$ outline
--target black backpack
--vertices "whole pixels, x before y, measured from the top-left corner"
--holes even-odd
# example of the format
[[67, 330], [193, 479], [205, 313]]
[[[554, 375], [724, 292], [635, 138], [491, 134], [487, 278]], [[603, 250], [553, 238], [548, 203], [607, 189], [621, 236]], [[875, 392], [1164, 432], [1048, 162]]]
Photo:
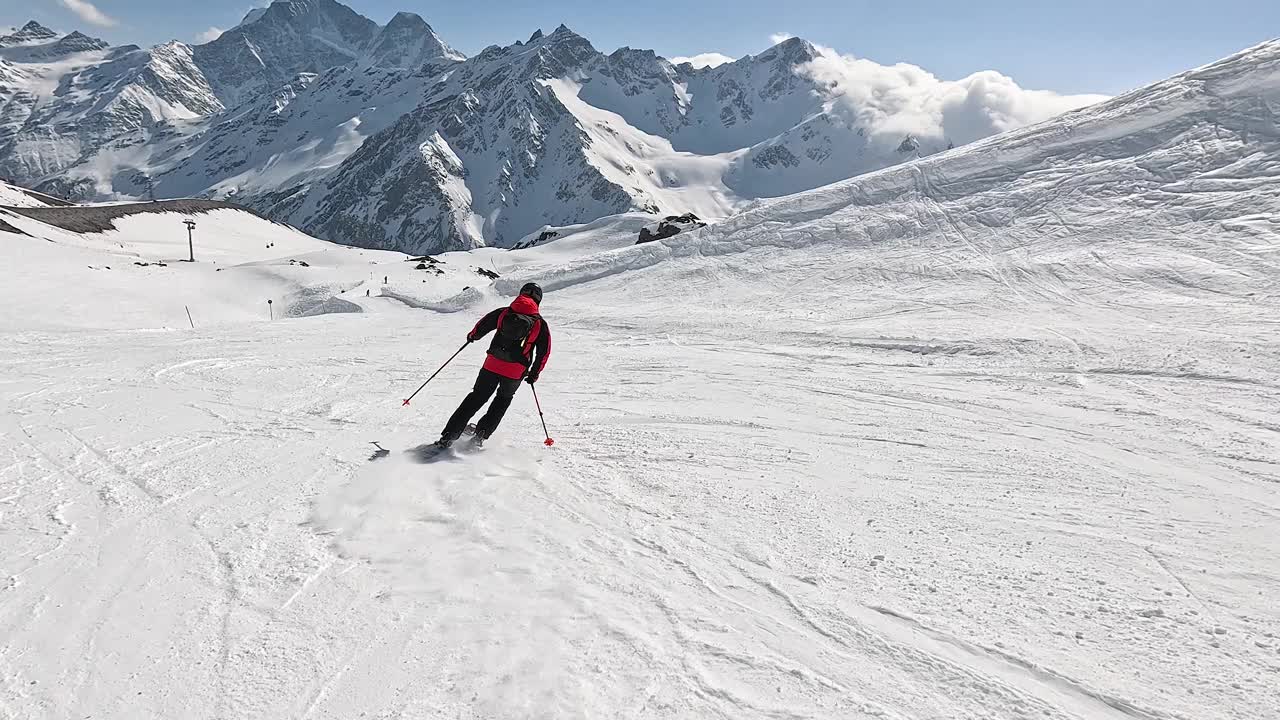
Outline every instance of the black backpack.
[[489, 349], [489, 354], [503, 361], [519, 363], [527, 366], [528, 362], [527, 348], [534, 330], [540, 321], [539, 316], [521, 314], [508, 309], [500, 318], [494, 338]]

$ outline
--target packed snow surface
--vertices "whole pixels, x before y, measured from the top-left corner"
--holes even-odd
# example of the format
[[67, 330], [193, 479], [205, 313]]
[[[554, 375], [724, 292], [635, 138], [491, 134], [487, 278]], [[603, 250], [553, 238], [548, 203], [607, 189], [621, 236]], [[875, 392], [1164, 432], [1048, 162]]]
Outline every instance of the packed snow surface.
[[0, 207], [6, 206], [11, 207], [45, 207], [49, 205], [44, 197], [37, 193], [5, 183], [0, 182]]
[[[26, 234], [0, 232], [0, 408], [0, 716], [20, 718], [513, 718], [1034, 718], [1202, 720], [1275, 718], [1280, 702], [1280, 298], [1280, 136], [1272, 112], [1280, 98], [1280, 45], [1270, 44], [1102, 105], [966, 148], [756, 207], [707, 229], [632, 247], [641, 217], [629, 215], [565, 229], [529, 250], [449, 253], [430, 259], [333, 247], [235, 212], [198, 221], [209, 258], [182, 264], [181, 217], [140, 217], [112, 232], [72, 236], [3, 210], [0, 219]], [[555, 445], [548, 449], [527, 389], [488, 445], [423, 463], [416, 448], [433, 439], [475, 375], [482, 348], [471, 346], [406, 408], [401, 401], [457, 349], [476, 318], [528, 280], [542, 281], [555, 349], [538, 390]], [[263, 297], [296, 311], [268, 320]], [[198, 284], [206, 298], [173, 296]], [[185, 299], [197, 321], [173, 311]]]

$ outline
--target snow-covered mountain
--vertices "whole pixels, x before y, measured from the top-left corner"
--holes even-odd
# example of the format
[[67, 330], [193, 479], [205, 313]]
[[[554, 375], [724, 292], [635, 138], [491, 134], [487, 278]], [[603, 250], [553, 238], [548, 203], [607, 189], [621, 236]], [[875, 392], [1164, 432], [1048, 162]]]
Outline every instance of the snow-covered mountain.
[[439, 57], [412, 72], [369, 65], [358, 69], [334, 68], [319, 74], [304, 74], [279, 89], [237, 109], [206, 120], [200, 132], [182, 138], [171, 148], [172, 158], [155, 162], [152, 171], [158, 194], [165, 196], [213, 195], [222, 198], [238, 198], [262, 208], [273, 207], [272, 197], [288, 194], [332, 173], [336, 167], [362, 146], [367, 137], [391, 125], [416, 106], [443, 69], [457, 61]]
[[[489, 245], [507, 246], [542, 225], [566, 225], [636, 209], [658, 213], [690, 211], [707, 218], [725, 217], [750, 199], [806, 189], [904, 158], [835, 156], [829, 173], [777, 171], [793, 153], [767, 149], [790, 141], [789, 130], [826, 116], [821, 88], [799, 72], [819, 51], [803, 40], [790, 40], [762, 54], [713, 70], [680, 69], [649, 51], [623, 49], [606, 56], [585, 39], [563, 26], [548, 35], [537, 33], [527, 42], [490, 49], [446, 72], [420, 105], [368, 141], [322, 183], [288, 187], [251, 201], [256, 207], [319, 235], [370, 246], [421, 252]], [[796, 141], [846, 146], [862, 138], [833, 119], [828, 134], [796, 132]], [[799, 150], [812, 164], [822, 164], [826, 158]]]
[[[153, 144], [177, 123], [216, 115], [224, 109], [193, 57], [192, 48], [176, 41], [145, 50], [132, 46], [110, 48], [104, 42], [75, 33], [59, 36], [32, 23], [19, 34], [27, 38], [19, 42], [0, 41], [0, 146], [0, 173], [59, 195], [85, 199], [112, 195], [115, 176], [137, 174], [137, 158], [149, 157]], [[78, 166], [81, 172], [66, 172]]]
[[[241, 24], [205, 45], [167, 44], [153, 49], [107, 48], [96, 41], [28, 25], [0, 50], [0, 132], [0, 174], [59, 195], [82, 199], [194, 196], [232, 197], [315, 234], [344, 243], [426, 252], [491, 245], [508, 246], [543, 225], [567, 225], [634, 210], [722, 219], [756, 199], [782, 196], [943, 150], [953, 145], [953, 130], [966, 142], [1052, 114], [1023, 113], [1002, 124], [955, 121], [947, 113], [955, 103], [997, 113], [1001, 92], [969, 91], [973, 77], [917, 108], [884, 89], [898, 78], [873, 77], [876, 92], [863, 92], [868, 68], [889, 76], [907, 71], [870, 64], [841, 75], [842, 58], [798, 38], [715, 68], [673, 64], [650, 51], [623, 48], [606, 55], [566, 27], [504, 47], [492, 46], [470, 60], [450, 48], [419, 15], [399, 13], [383, 28], [334, 0], [279, 0], [249, 13]], [[917, 68], [904, 82], [912, 89], [942, 84]], [[930, 114], [941, 118], [923, 133], [912, 124]], [[1057, 109], [1084, 105], [1095, 98], [1075, 98]], [[1008, 80], [1004, 92], [1024, 93]]]
[[[384, 28], [332, 0], [282, 0], [249, 13], [244, 22], [208, 44], [192, 46], [175, 41], [146, 50], [131, 46], [115, 48], [79, 33], [60, 35], [34, 22], [0, 40], [0, 174], [57, 194], [84, 200], [149, 196], [155, 175], [180, 158], [189, 135], [216, 131], [227, 120], [242, 117], [257, 104], [270, 103], [312, 75], [336, 67], [360, 66], [371, 73], [387, 66], [406, 76], [418, 71], [425, 62], [460, 59], [418, 15], [399, 14]], [[214, 181], [191, 189], [188, 194], [213, 194]], [[358, 104], [346, 88], [333, 98]], [[350, 115], [321, 130], [338, 131]]]
[[375, 64], [390, 60], [400, 67], [402, 62], [454, 55], [424, 21], [413, 15], [400, 14], [385, 28], [334, 0], [278, 0], [265, 8], [251, 11], [239, 25], [210, 42], [195, 48], [195, 60], [212, 81], [219, 96], [228, 106], [250, 101], [291, 81], [300, 73], [316, 73], [333, 67], [352, 66], [364, 57]]
[[5, 55], [12, 60], [27, 62], [53, 61], [73, 54], [105, 49], [109, 46], [105, 41], [90, 37], [77, 31], [61, 36], [33, 21], [16, 32], [0, 37], [0, 49], [5, 50]]
[[[914, 274], [928, 292], [949, 293], [952, 281], [981, 292], [1007, 290], [1014, 305], [1087, 297], [1092, 286], [1157, 288], [1170, 299], [1223, 296], [1268, 299], [1278, 271], [1272, 257], [1280, 246], [1280, 135], [1272, 108], [1280, 98], [1280, 40], [1275, 40], [1108, 101], [927, 158], [764, 203], [702, 231], [628, 249], [611, 260], [628, 273], [675, 259], [733, 256], [778, 248], [797, 251], [777, 261], [791, 267], [802, 254], [829, 275], [867, 290], [878, 284], [900, 285], [903, 273]], [[553, 290], [601, 279], [600, 267], [571, 263], [502, 281], [512, 286], [534, 278]], [[826, 293], [824, 283], [807, 288], [783, 283], [776, 289], [793, 303], [796, 293]], [[770, 265], [754, 271], [784, 272]]]
[[947, 148], [940, 141], [927, 145], [905, 133], [881, 143], [836, 106], [834, 89], [805, 71], [823, 52], [804, 40], [790, 39], [764, 53], [709, 70], [674, 65], [651, 52], [624, 48], [606, 56], [587, 40], [563, 26], [507, 47], [493, 47], [445, 71], [416, 108], [370, 138], [321, 183], [317, 178], [248, 200], [257, 208], [322, 236], [356, 244], [422, 252], [493, 245], [508, 246], [542, 225], [567, 225], [632, 210], [723, 218], [754, 199], [796, 192]]
[[402, 12], [396, 14], [392, 19], [379, 33], [361, 54], [360, 59], [362, 63], [377, 67], [415, 70], [427, 63], [440, 60], [462, 61], [466, 57], [449, 47], [418, 14]]
[[7, 48], [41, 45], [49, 43], [58, 39], [58, 34], [35, 21], [30, 21], [24, 27], [0, 36], [0, 47]]

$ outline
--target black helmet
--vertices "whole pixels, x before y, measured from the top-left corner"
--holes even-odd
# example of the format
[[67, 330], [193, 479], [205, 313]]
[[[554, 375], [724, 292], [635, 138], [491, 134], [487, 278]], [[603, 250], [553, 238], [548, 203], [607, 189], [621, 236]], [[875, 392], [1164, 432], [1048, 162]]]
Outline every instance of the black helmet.
[[541, 303], [543, 296], [543, 292], [540, 286], [535, 283], [531, 282], [525, 284], [520, 290], [520, 295], [531, 297], [535, 303]]

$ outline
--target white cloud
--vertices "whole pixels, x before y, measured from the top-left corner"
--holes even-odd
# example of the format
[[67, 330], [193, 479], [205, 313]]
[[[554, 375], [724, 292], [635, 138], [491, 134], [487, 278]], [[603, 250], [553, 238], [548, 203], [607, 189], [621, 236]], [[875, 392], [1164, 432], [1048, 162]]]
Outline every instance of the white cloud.
[[717, 52], [709, 52], [692, 56], [671, 58], [669, 61], [676, 65], [684, 63], [689, 63], [698, 68], [705, 67], [716, 67], [728, 63], [734, 62], [736, 59]]
[[770, 35], [769, 39], [770, 41], [770, 46], [776, 45], [796, 37], [792, 34], [787, 32], [778, 32]]
[[118, 21], [104, 13], [88, 0], [57, 0], [62, 6], [79, 17], [82, 21], [98, 27], [109, 28], [117, 26]]
[[866, 129], [872, 142], [898, 145], [907, 134], [937, 145], [950, 141], [957, 145], [1044, 120], [1067, 111], [1106, 100], [1103, 95], [1061, 95], [1053, 92], [1023, 89], [1010, 78], [996, 71], [982, 71], [957, 81], [941, 80], [919, 67], [908, 64], [884, 66], [869, 60], [840, 54], [829, 48], [819, 48], [819, 57], [799, 70], [826, 89], [832, 109], [860, 128]]
[[216, 27], [211, 27], [206, 30], [197, 34], [194, 39], [200, 44], [211, 42], [221, 36], [225, 32], [221, 29]]

